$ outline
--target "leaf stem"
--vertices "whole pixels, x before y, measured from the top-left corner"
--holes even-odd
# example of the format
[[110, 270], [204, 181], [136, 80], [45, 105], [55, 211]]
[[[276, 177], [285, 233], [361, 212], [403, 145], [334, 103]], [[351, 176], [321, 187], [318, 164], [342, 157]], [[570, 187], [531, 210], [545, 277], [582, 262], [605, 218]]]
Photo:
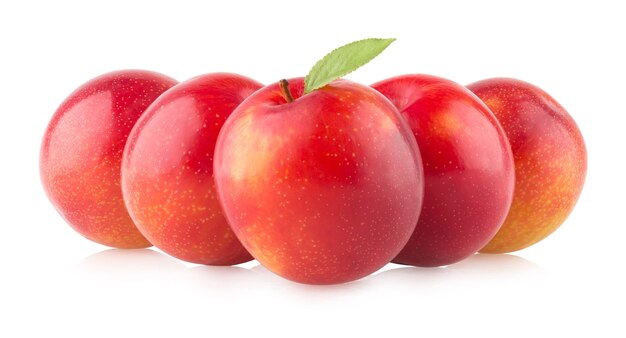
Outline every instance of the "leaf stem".
[[293, 97], [289, 88], [289, 85], [287, 80], [286, 79], [282, 79], [279, 81], [279, 85], [284, 98], [288, 102], [286, 103], [290, 103], [294, 101]]

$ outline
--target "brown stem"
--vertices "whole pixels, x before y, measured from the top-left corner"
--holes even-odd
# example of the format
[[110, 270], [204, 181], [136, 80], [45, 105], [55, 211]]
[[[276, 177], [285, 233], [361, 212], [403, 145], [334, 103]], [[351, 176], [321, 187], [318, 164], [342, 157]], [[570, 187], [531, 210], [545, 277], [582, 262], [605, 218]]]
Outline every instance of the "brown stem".
[[288, 81], [285, 79], [283, 79], [279, 81], [279, 85], [284, 98], [289, 103], [293, 102], [294, 100], [290, 90], [289, 87]]

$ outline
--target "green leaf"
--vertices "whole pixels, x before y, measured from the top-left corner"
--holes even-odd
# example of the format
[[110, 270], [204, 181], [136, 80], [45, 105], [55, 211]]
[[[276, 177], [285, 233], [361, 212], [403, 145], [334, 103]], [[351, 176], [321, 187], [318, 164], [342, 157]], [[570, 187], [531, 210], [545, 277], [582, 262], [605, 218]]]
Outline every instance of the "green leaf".
[[388, 39], [371, 38], [353, 42], [338, 48], [329, 53], [316, 63], [305, 78], [305, 94], [322, 87], [328, 84], [334, 80], [350, 73], [367, 63], [378, 55], [393, 42], [396, 38]]

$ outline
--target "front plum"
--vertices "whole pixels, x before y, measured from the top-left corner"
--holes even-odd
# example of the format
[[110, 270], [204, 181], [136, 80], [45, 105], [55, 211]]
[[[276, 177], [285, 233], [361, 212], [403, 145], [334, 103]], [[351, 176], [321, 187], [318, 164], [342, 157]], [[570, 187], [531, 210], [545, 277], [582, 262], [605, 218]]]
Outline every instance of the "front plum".
[[332, 284], [356, 280], [374, 272], [395, 257], [413, 232], [421, 207], [423, 188], [423, 174], [419, 152], [407, 126], [389, 101], [372, 89], [346, 80], [339, 80], [303, 96], [303, 79], [290, 80], [290, 88], [295, 100], [288, 103], [278, 84], [267, 86], [251, 96], [229, 118], [219, 136], [215, 157], [215, 174], [218, 191], [225, 213], [237, 236], [252, 255], [271, 271], [293, 281], [311, 284]]

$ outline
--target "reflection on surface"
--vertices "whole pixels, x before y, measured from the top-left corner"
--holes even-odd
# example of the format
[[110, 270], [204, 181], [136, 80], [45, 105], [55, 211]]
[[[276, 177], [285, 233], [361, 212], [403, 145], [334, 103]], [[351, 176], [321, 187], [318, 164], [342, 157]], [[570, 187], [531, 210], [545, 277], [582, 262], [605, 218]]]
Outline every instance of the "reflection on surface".
[[125, 272], [127, 269], [129, 272], [144, 271], [152, 269], [167, 270], [178, 268], [182, 265], [176, 260], [160, 252], [150, 249], [107, 249], [84, 258], [78, 265], [79, 269], [88, 270], [107, 270], [110, 272]]
[[469, 258], [456, 264], [449, 266], [450, 269], [462, 271], [467, 271], [471, 270], [478, 274], [499, 275], [503, 275], [526, 274], [530, 273], [539, 274], [544, 273], [543, 269], [536, 264], [522, 257], [511, 254], [475, 254]]
[[221, 290], [230, 289], [237, 289], [241, 290], [245, 287], [256, 283], [255, 279], [255, 275], [250, 269], [238, 266], [214, 266], [197, 265], [186, 268], [184, 272], [185, 277], [191, 281], [195, 287], [202, 288], [209, 288]]
[[286, 280], [276, 275], [255, 261], [246, 263], [241, 266], [207, 266], [185, 263], [153, 249], [128, 250], [124, 249], [108, 249], [89, 256], [80, 261], [76, 266], [78, 274], [84, 278], [105, 283], [125, 284], [132, 283], [168, 284], [168, 287], [181, 288], [191, 287], [209, 292], [223, 292], [227, 294], [244, 294], [261, 290], [308, 299], [314, 299], [319, 296], [342, 297], [350, 297], [364, 290], [385, 292], [385, 288], [405, 288], [417, 292], [422, 287], [423, 292], [448, 285], [463, 287], [489, 286], [498, 283], [527, 283], [540, 278], [546, 274], [541, 267], [521, 257], [509, 254], [501, 255], [477, 254], [461, 262], [446, 267], [432, 268], [421, 268], [408, 266], [390, 265], [380, 272], [357, 281], [340, 285], [320, 286], [303, 285]]
[[164, 254], [151, 249], [107, 249], [86, 257], [78, 263], [76, 267], [79, 274], [86, 278], [119, 283], [155, 281], [155, 276], [171, 278], [186, 267], [179, 261]]
[[259, 264], [251, 268], [251, 269], [262, 281], [275, 289], [294, 294], [299, 294], [303, 296], [307, 296], [314, 297], [318, 295], [339, 295], [358, 290], [366, 289], [370, 283], [370, 278], [364, 278], [359, 280], [347, 283], [335, 285], [311, 285], [301, 284], [287, 280], [275, 274], [263, 266]]
[[458, 263], [443, 267], [429, 268], [424, 268], [408, 266], [402, 266], [384, 271], [371, 278], [378, 280], [385, 280], [386, 284], [391, 283], [401, 284], [405, 283], [430, 284], [464, 284], [468, 285], [496, 283], [506, 281], [507, 283], [534, 280], [545, 276], [545, 271], [539, 266], [521, 257], [509, 254], [476, 254]]

